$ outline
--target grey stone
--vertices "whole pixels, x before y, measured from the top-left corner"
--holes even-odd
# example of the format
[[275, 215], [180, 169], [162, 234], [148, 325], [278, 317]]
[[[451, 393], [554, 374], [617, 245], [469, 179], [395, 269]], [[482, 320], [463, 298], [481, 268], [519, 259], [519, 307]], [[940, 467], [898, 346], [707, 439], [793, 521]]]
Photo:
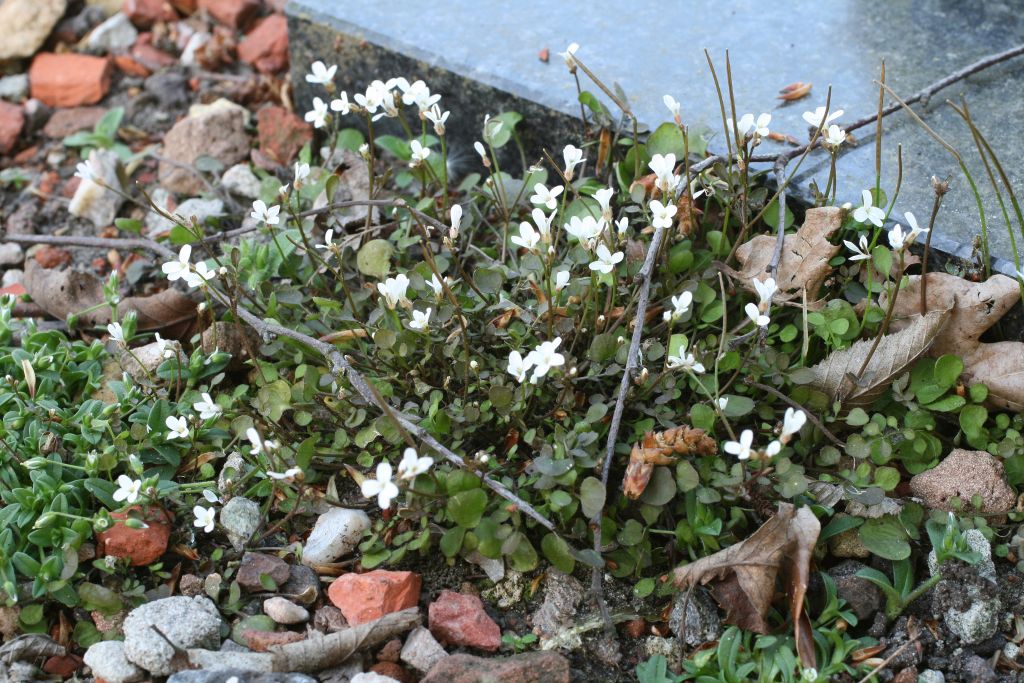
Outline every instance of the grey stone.
[[18, 243], [9, 242], [7, 243], [0, 243], [0, 266], [13, 266], [20, 265], [24, 258], [24, 253], [22, 248]]
[[118, 12], [104, 21], [91, 32], [86, 40], [87, 47], [92, 50], [105, 53], [116, 54], [125, 52], [134, 44], [138, 37], [138, 31], [125, 14]]
[[162, 342], [154, 342], [132, 349], [130, 353], [124, 349], [118, 353], [118, 361], [122, 368], [137, 380], [156, 379], [154, 374], [161, 364], [168, 358], [173, 358], [176, 353], [182, 364], [188, 361], [181, 347], [180, 341], [172, 340], [166, 340]]
[[584, 596], [585, 590], [582, 584], [573, 577], [552, 567], [548, 569], [543, 580], [544, 594], [543, 602], [530, 618], [535, 632], [544, 637], [553, 637], [563, 630], [574, 621], [577, 615], [577, 608]]
[[264, 613], [273, 619], [277, 624], [290, 625], [302, 623], [309, 619], [309, 612], [304, 608], [280, 596], [275, 596], [264, 601], [263, 606]]
[[314, 617], [314, 628], [325, 633], [330, 633], [342, 630], [348, 627], [348, 623], [341, 611], [337, 607], [328, 604], [322, 606], [316, 610]]
[[486, 557], [475, 551], [474, 551], [467, 556], [466, 560], [478, 565], [484, 572], [491, 581], [496, 583], [502, 580], [505, 575], [505, 566], [502, 558], [495, 559]]
[[215, 669], [217, 670], [194, 671], [186, 671], [180, 672], [170, 677], [166, 683], [228, 683], [231, 679], [235, 679], [234, 683], [316, 683], [316, 679], [304, 674], [294, 673], [259, 673], [238, 669]]
[[[633, 2], [626, 6], [614, 0], [560, 3], [532, 0], [517, 3], [513, 14], [495, 21], [495, 4], [461, 0], [425, 15], [417, 3], [388, 4], [341, 0], [296, 0], [288, 4], [292, 73], [297, 109], [304, 111], [317, 90], [302, 78], [314, 59], [342, 65], [335, 84], [350, 92], [364, 89], [373, 79], [398, 76], [424, 79], [449, 111], [449, 149], [472, 159], [471, 142], [478, 139], [484, 115], [513, 109], [526, 117], [518, 129], [530, 149], [580, 143], [576, 84], [557, 53], [574, 41], [582, 46], [577, 54], [606, 84], [620, 83], [641, 123], [652, 126], [670, 117], [661, 99], [667, 92], [683, 103], [683, 120], [695, 130], [705, 126], [713, 135], [710, 148], [720, 152], [724, 142], [718, 102], [703, 51], [707, 47], [723, 80], [726, 48], [730, 50], [737, 114], [771, 112], [771, 129], [806, 141], [807, 127], [800, 114], [825, 104], [828, 83], [832, 85], [831, 109], [844, 109], [846, 124], [877, 111], [879, 64], [884, 57], [889, 85], [906, 96], [986, 55], [1024, 43], [1024, 26], [1015, 3], [950, 3], [944, 0], [927, 0], [895, 6], [885, 0], [840, 0], [823, 13], [816, 0], [800, 0], [766, 5], [755, 0], [685, 3]], [[966, 93], [976, 124], [993, 142], [1012, 180], [1024, 174], [1024, 141], [1004, 134], [1005, 123], [1024, 114], [1024, 100], [1006, 95], [1019, 90], [1024, 74], [1019, 58], [964, 80], [934, 97], [929, 105], [916, 107], [927, 123], [960, 151], [988, 208], [989, 237], [993, 253], [1006, 259], [995, 264], [1006, 273], [1012, 253], [1008, 234], [968, 129], [944, 101]], [[969, 241], [980, 232], [973, 195], [955, 160], [906, 114], [888, 116], [883, 144], [882, 185], [891, 196], [895, 185], [897, 142], [903, 143], [903, 183], [894, 218], [909, 210], [926, 217], [932, 204], [929, 176], [954, 177], [931, 245], [950, 253], [969, 256]], [[839, 200], [858, 202], [861, 191], [875, 185], [873, 127], [857, 130], [858, 144], [843, 153], [838, 169]], [[790, 189], [808, 198], [812, 178], [823, 189], [830, 165], [827, 153], [811, 153]], [[814, 82], [812, 95], [794, 104], [777, 100], [780, 87], [797, 80]], [[790, 26], [799, 21], [799, 36], [782, 38], [767, 26]], [[850, 41], [845, 16], [856, 16], [862, 40]], [[765, 142], [757, 152], [771, 154], [784, 150], [781, 142]], [[671, 39], [651, 39], [655, 26], [671, 27]], [[584, 89], [597, 94], [617, 114], [616, 108], [581, 74]], [[607, 35], [616, 35], [618, 48], [607, 48]], [[548, 64], [537, 57], [541, 49], [551, 50]]]
[[[670, 629], [678, 637], [685, 637], [685, 643], [692, 647], [715, 640], [721, 635], [722, 625], [717, 606], [708, 592], [702, 588], [696, 588], [690, 593], [687, 605], [687, 593], [683, 592], [676, 596], [669, 620]], [[684, 623], [683, 615], [684, 605], [686, 610]], [[685, 633], [683, 633], [683, 626], [685, 622]]]
[[207, 155], [226, 167], [237, 163], [249, 155], [250, 139], [245, 130], [247, 112], [237, 105], [222, 99], [210, 105], [190, 109], [190, 115], [178, 122], [164, 137], [163, 155], [165, 159], [159, 164], [159, 181], [166, 189], [183, 194], [196, 194], [204, 189], [204, 183], [194, 167], [195, 160]]
[[127, 659], [124, 650], [124, 643], [120, 641], [101, 641], [90, 646], [84, 656], [85, 664], [91, 668], [93, 676], [101, 678], [108, 683], [134, 683], [145, 678], [146, 672]]
[[[214, 198], [209, 199], [197, 198], [189, 198], [176, 207], [172, 213], [182, 222], [191, 226], [193, 216], [200, 225], [205, 223], [207, 219], [224, 215], [224, 204], [222, 200]], [[176, 222], [151, 212], [150, 216], [156, 216], [151, 219], [147, 216], [147, 225], [152, 235], [171, 230]]]
[[205, 597], [190, 598], [183, 596], [174, 596], [143, 604], [130, 612], [124, 622], [124, 651], [128, 660], [155, 675], [168, 675], [177, 671], [173, 658], [176, 652], [167, 641], [151, 627], [158, 627], [165, 637], [182, 649], [197, 648], [217, 648], [220, 643], [220, 630], [223, 623], [215, 604]]
[[117, 172], [119, 160], [116, 154], [110, 151], [93, 148], [88, 157], [90, 167], [99, 183], [88, 179], [81, 180], [67, 208], [72, 215], [88, 219], [97, 227], [106, 227], [113, 223], [118, 211], [124, 200], [122, 196], [110, 188], [120, 188], [120, 182]]
[[204, 592], [213, 600], [217, 600], [223, 583], [223, 578], [221, 574], [217, 573], [211, 573], [205, 577], [203, 585]]
[[[981, 556], [979, 561], [973, 566], [979, 577], [988, 579], [994, 582], [997, 580], [995, 567], [991, 552], [991, 545], [979, 529], [969, 529], [961, 533], [969, 548]], [[927, 563], [930, 575], [934, 576], [938, 571], [936, 550], [932, 549], [927, 558]]]
[[291, 565], [288, 579], [279, 589], [281, 593], [302, 604], [309, 605], [315, 603], [322, 594], [320, 579], [314, 570], [304, 565]]
[[370, 525], [369, 517], [364, 511], [344, 508], [334, 508], [319, 516], [303, 548], [302, 562], [307, 565], [327, 564], [335, 561], [349, 553], [354, 549]]
[[[205, 649], [190, 649], [188, 653], [189, 662], [192, 667], [208, 671], [230, 671], [241, 670], [247, 672], [273, 672], [273, 656], [269, 653], [240, 652], [228, 651], [224, 652]], [[245, 675], [253, 675], [249, 673]]]
[[243, 556], [236, 577], [236, 581], [242, 589], [255, 592], [267, 590], [262, 584], [262, 577], [267, 576], [277, 587], [287, 581], [289, 576], [289, 565], [280, 558], [270, 554], [251, 552], [246, 552]]
[[865, 579], [855, 576], [858, 572], [866, 568], [865, 564], [852, 560], [847, 560], [828, 570], [828, 575], [834, 580], [838, 597], [846, 602], [860, 621], [867, 621], [882, 607], [882, 596], [880, 590], [873, 584]]
[[21, 269], [9, 269], [4, 271], [0, 285], [6, 287], [15, 284], [21, 284], [24, 280], [24, 271]]
[[420, 626], [413, 630], [407, 638], [401, 650], [400, 659], [418, 672], [425, 673], [431, 669], [436, 663], [448, 655], [444, 648], [434, 637], [427, 628]]
[[[157, 186], [149, 189], [149, 196], [153, 206], [169, 213], [173, 213], [173, 196], [169, 191], [161, 187]], [[155, 210], [151, 210], [146, 213], [144, 223], [146, 228], [147, 234], [154, 235], [170, 229], [171, 222]]]
[[991, 597], [984, 595], [977, 586], [969, 584], [965, 586], [966, 594], [965, 598], [970, 604], [966, 610], [951, 608], [947, 609], [943, 615], [944, 622], [949, 631], [960, 638], [965, 644], [974, 644], [979, 643], [993, 636], [998, 631], [999, 623], [1002, 613], [1002, 603], [998, 596]]
[[190, 98], [188, 87], [188, 78], [182, 71], [172, 68], [168, 68], [157, 72], [147, 77], [144, 83], [144, 89], [155, 97], [161, 106], [169, 110], [175, 110], [183, 108], [189, 104]]
[[27, 74], [16, 74], [0, 78], [0, 98], [14, 102], [20, 102], [28, 95], [29, 87], [29, 83]]
[[218, 476], [218, 490], [221, 495], [229, 494], [232, 484], [245, 474], [248, 470], [244, 457], [237, 450], [229, 454]]
[[10, 59], [30, 57], [41, 47], [53, 28], [63, 15], [67, 6], [66, 0], [7, 0], [0, 4], [0, 25], [5, 27], [4, 41], [0, 41], [0, 61], [5, 61]]
[[234, 165], [225, 172], [221, 179], [221, 186], [229, 192], [250, 199], [257, 199], [260, 194], [261, 183], [248, 164], [243, 163]]
[[919, 673], [917, 683], [945, 683], [945, 677], [942, 672], [930, 669], [925, 669]]
[[259, 529], [261, 522], [261, 513], [259, 505], [250, 499], [239, 496], [231, 499], [220, 511], [220, 523], [224, 528], [232, 545], [236, 551], [241, 550], [254, 533]]

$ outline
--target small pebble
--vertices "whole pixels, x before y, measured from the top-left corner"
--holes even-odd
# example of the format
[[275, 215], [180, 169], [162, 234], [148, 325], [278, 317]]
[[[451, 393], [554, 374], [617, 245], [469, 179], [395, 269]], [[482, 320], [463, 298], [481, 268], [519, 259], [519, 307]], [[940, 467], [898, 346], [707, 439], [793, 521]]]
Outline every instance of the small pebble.
[[309, 614], [306, 609], [280, 596], [275, 596], [264, 601], [263, 606], [264, 613], [273, 619], [276, 623], [284, 625], [291, 625], [306, 622], [309, 618]]

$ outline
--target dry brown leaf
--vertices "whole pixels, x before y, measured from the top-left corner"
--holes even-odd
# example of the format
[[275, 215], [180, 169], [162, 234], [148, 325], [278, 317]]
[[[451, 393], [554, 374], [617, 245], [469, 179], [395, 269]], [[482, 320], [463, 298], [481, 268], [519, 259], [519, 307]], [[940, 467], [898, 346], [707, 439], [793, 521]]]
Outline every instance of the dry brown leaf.
[[623, 491], [628, 498], [637, 499], [644, 493], [656, 465], [669, 465], [675, 462], [675, 455], [692, 455], [709, 456], [717, 453], [717, 445], [714, 439], [708, 437], [703, 430], [683, 425], [660, 432], [647, 432], [641, 441], [633, 446], [623, 481]]
[[[880, 341], [872, 354], [873, 339], [860, 340], [848, 348], [836, 351], [811, 369], [814, 373], [814, 378], [809, 384], [825, 393], [833, 400], [840, 401], [846, 406], [868, 405], [883, 394], [895, 379], [905, 372], [911, 365], [927, 351], [951, 316], [951, 307], [932, 311], [925, 317], [918, 316], [912, 324], [898, 332], [886, 334]], [[858, 381], [858, 373], [870, 353], [870, 359]]]
[[[30, 259], [26, 264], [24, 286], [34, 302], [50, 315], [61, 320], [76, 313], [80, 327], [96, 327], [110, 322], [110, 308], [104, 304], [103, 281], [90, 273], [69, 269], [64, 271], [43, 268]], [[133, 310], [137, 315], [137, 330], [142, 331], [159, 330], [172, 339], [188, 339], [198, 327], [198, 313], [196, 303], [175, 289], [166, 289], [149, 296], [127, 297], [121, 301], [118, 307], [120, 315]]]
[[[808, 301], [815, 301], [825, 279], [833, 270], [828, 262], [839, 251], [839, 247], [830, 243], [829, 238], [841, 227], [842, 211], [839, 207], [822, 207], [807, 210], [803, 225], [794, 233], [785, 235], [780, 262], [775, 279], [779, 290], [775, 298], [778, 302], [802, 298], [801, 292], [806, 288]], [[745, 288], [752, 292], [757, 292], [751, 282], [756, 279], [763, 281], [769, 277], [768, 267], [775, 249], [777, 238], [773, 235], [758, 235], [736, 249], [736, 258], [743, 268], [738, 272], [732, 270], [729, 274], [737, 278]]]
[[726, 613], [726, 622], [762, 634], [770, 631], [766, 618], [776, 590], [776, 580], [781, 577], [793, 619], [798, 652], [804, 667], [816, 667], [814, 649], [808, 621], [802, 610], [810, 571], [811, 557], [821, 528], [818, 520], [808, 506], [797, 509], [789, 503], [781, 503], [777, 513], [745, 540], [675, 570], [674, 581], [682, 589], [711, 584], [713, 594]]
[[797, 81], [782, 88], [779, 92], [778, 99], [785, 101], [794, 101], [802, 98], [809, 94], [813, 86], [812, 82], [803, 82]]
[[[984, 383], [989, 389], [988, 405], [999, 409], [1024, 411], [1024, 343], [1016, 341], [982, 343], [979, 338], [1020, 300], [1020, 287], [1016, 280], [1003, 275], [994, 275], [984, 282], [974, 283], [949, 273], [927, 273], [926, 307], [931, 310], [947, 306], [954, 302], [949, 322], [938, 334], [928, 353], [935, 358], [949, 353], [961, 357], [965, 366], [963, 376], [970, 383]], [[904, 329], [920, 317], [921, 276], [911, 276], [896, 301], [891, 329]], [[883, 296], [880, 305], [886, 305]]]

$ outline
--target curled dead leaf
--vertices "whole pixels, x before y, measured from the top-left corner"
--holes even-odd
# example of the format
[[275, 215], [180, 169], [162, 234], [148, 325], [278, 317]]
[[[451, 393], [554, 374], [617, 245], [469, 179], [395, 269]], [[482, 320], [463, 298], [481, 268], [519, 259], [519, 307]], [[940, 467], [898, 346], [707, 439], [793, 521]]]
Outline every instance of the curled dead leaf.
[[[984, 383], [989, 389], [987, 405], [999, 409], [1024, 411], [1024, 342], [1014, 341], [987, 343], [981, 341], [981, 336], [1001, 319], [1021, 298], [1020, 286], [1015, 279], [997, 274], [978, 284], [945, 272], [927, 273], [926, 306], [929, 311], [952, 305], [949, 322], [937, 334], [927, 353], [934, 357], [950, 354], [960, 356], [964, 363], [963, 376], [967, 383]], [[922, 276], [911, 276], [896, 301], [891, 329], [901, 331], [920, 318]], [[885, 298], [881, 297], [881, 305], [885, 306]]]
[[643, 494], [650, 480], [655, 466], [671, 464], [675, 462], [675, 455], [690, 455], [709, 456], [717, 453], [717, 442], [708, 436], [703, 430], [683, 425], [660, 432], [647, 432], [641, 441], [633, 446], [623, 482], [623, 491], [628, 498], [637, 499]]
[[768, 633], [770, 628], [766, 618], [776, 591], [776, 580], [781, 578], [794, 624], [797, 651], [804, 667], [817, 668], [814, 644], [809, 621], [803, 610], [804, 598], [808, 584], [812, 554], [821, 528], [819, 520], [807, 506], [797, 509], [788, 503], [781, 503], [776, 514], [745, 540], [675, 570], [674, 580], [679, 589], [688, 589], [697, 585], [711, 585], [712, 592], [719, 604], [726, 612], [725, 622], [762, 634]]
[[[780, 261], [775, 279], [779, 290], [776, 295], [776, 301], [798, 300], [802, 298], [801, 292], [806, 289], [808, 301], [815, 301], [825, 279], [832, 271], [829, 261], [840, 249], [828, 240], [841, 227], [843, 211], [837, 207], [822, 207], [807, 210], [803, 225], [794, 233], [785, 235]], [[736, 249], [736, 258], [743, 268], [738, 272], [723, 266], [724, 271], [739, 280], [743, 287], [755, 294], [755, 289], [752, 283], [755, 279], [763, 281], [769, 277], [768, 268], [775, 249], [777, 238], [773, 235], [758, 235]]]
[[779, 92], [778, 99], [785, 101], [794, 101], [802, 98], [808, 95], [813, 87], [813, 83], [797, 81], [782, 88]]
[[948, 307], [941, 310], [936, 310], [923, 317], [919, 316], [909, 325], [898, 332], [885, 334], [875, 348], [873, 339], [860, 340], [848, 348], [835, 351], [821, 362], [811, 368], [814, 378], [809, 384], [827, 394], [832, 400], [839, 401], [845, 406], [858, 406], [868, 405], [888, 390], [893, 381], [909, 369], [912, 364], [927, 352], [950, 317], [952, 309]]

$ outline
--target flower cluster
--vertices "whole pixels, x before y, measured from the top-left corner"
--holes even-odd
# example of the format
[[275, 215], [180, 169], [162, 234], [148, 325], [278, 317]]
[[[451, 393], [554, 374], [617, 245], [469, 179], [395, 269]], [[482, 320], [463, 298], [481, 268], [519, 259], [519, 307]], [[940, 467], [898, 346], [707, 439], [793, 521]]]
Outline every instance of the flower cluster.
[[563, 354], [556, 352], [562, 341], [561, 337], [557, 337], [553, 340], [541, 343], [524, 357], [518, 350], [514, 350], [509, 354], [507, 370], [519, 383], [525, 382], [529, 374], [531, 384], [535, 384], [553, 368], [563, 366], [565, 362], [565, 358]]
[[[380, 508], [385, 509], [390, 508], [392, 500], [399, 495], [399, 488], [393, 479], [394, 471], [390, 463], [385, 461], [378, 464], [375, 473], [377, 477], [364, 479], [360, 487], [363, 495], [368, 498], [376, 497]], [[433, 458], [426, 456], [419, 456], [416, 450], [410, 447], [405, 449], [397, 471], [399, 482], [410, 482], [420, 475], [427, 473], [434, 462]]]
[[784, 416], [781, 433], [778, 439], [771, 441], [763, 451], [753, 448], [753, 431], [748, 429], [742, 432], [738, 441], [727, 441], [724, 445], [724, 450], [728, 453], [734, 455], [740, 460], [746, 460], [756, 456], [760, 458], [770, 458], [778, 454], [781, 450], [800, 430], [806, 422], [806, 414], [801, 410], [796, 410], [788, 407]]

